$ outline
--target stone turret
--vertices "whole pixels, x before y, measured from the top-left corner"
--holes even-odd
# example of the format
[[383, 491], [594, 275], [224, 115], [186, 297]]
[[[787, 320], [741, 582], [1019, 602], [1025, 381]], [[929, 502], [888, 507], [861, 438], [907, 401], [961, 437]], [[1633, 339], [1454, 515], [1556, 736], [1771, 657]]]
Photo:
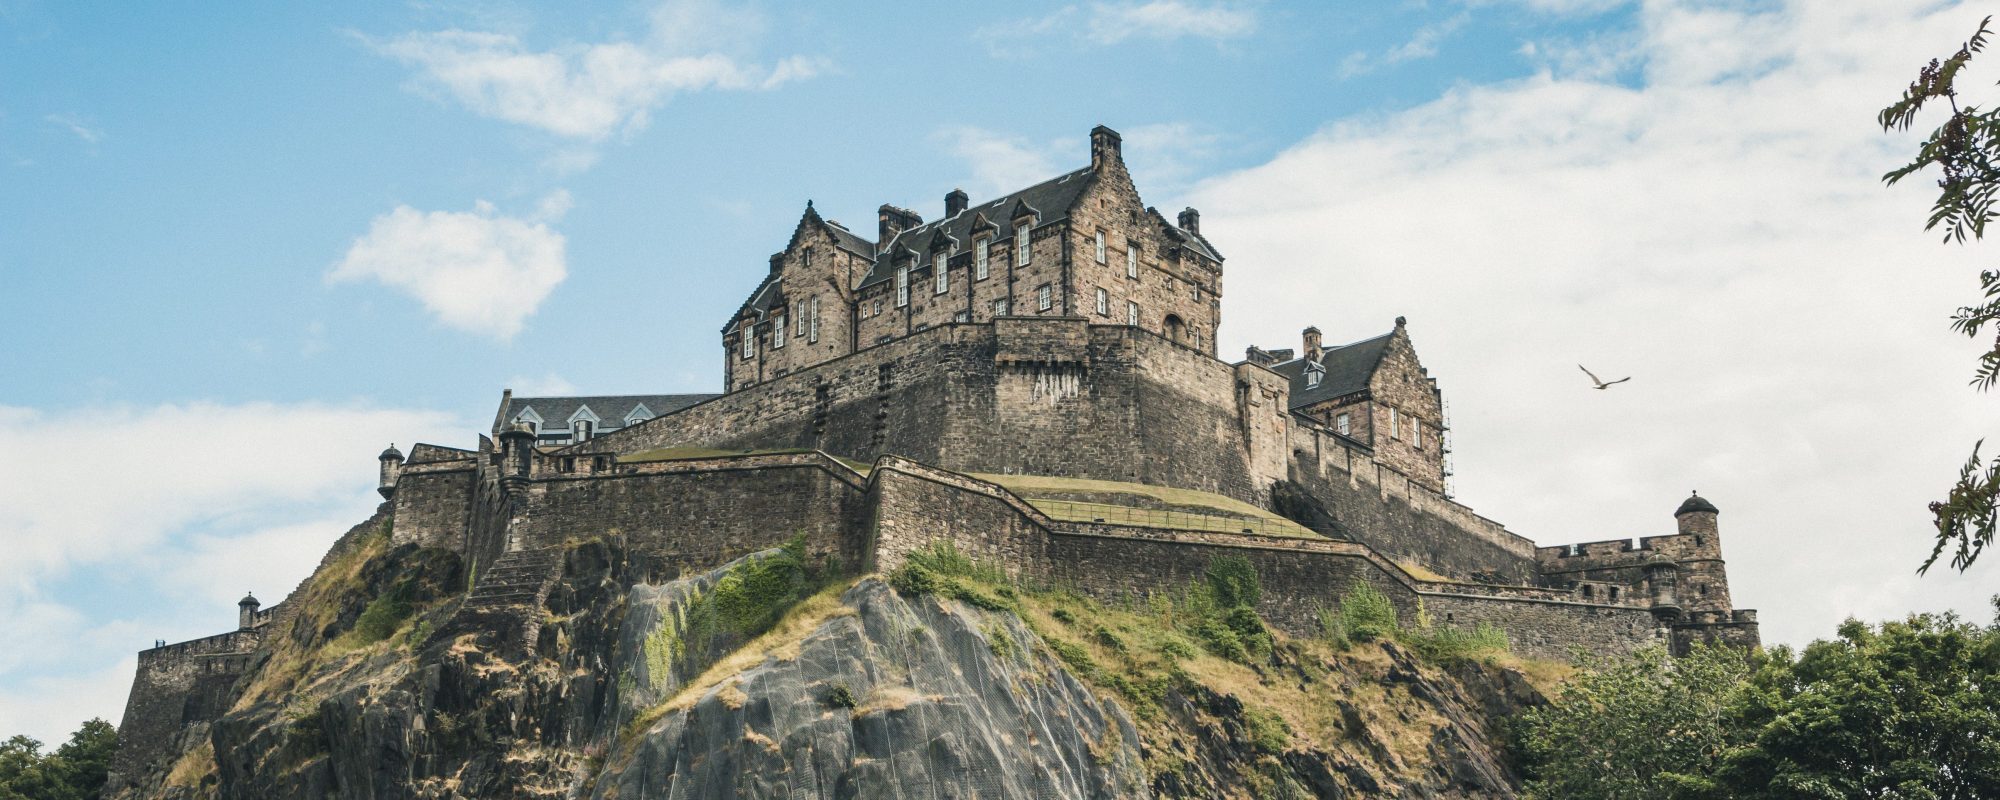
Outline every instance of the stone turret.
[[1303, 330], [1302, 354], [1305, 359], [1315, 363], [1321, 362], [1324, 354], [1322, 343], [1322, 333], [1317, 327], [1309, 327]]
[[500, 480], [504, 493], [511, 495], [525, 487], [529, 477], [536, 434], [524, 423], [516, 423], [500, 434], [502, 459]]
[[378, 456], [380, 466], [378, 492], [386, 499], [392, 499], [404, 461], [404, 455], [392, 444]]
[[1679, 534], [1697, 537], [1696, 548], [1703, 556], [1720, 557], [1718, 521], [1719, 511], [1714, 505], [1692, 491], [1690, 497], [1685, 500], [1674, 513]]
[[256, 615], [261, 605], [260, 601], [250, 593], [246, 593], [245, 597], [239, 601], [239, 630], [248, 630], [254, 627]]
[[1647, 559], [1643, 567], [1644, 578], [1650, 594], [1650, 604], [1655, 615], [1662, 623], [1670, 623], [1679, 617], [1681, 608], [1677, 590], [1679, 566], [1672, 559], [1662, 554], [1657, 553]]

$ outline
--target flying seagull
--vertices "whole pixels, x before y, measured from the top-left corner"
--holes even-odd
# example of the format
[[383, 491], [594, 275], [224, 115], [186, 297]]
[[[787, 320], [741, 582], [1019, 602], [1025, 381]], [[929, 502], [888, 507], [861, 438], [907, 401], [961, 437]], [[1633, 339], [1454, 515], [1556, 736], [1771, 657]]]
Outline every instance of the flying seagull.
[[1613, 385], [1631, 380], [1630, 376], [1623, 378], [1607, 382], [1602, 380], [1592, 373], [1586, 368], [1579, 364], [1579, 369], [1585, 372], [1585, 373], [1595, 385], [1595, 389], [1603, 390]]

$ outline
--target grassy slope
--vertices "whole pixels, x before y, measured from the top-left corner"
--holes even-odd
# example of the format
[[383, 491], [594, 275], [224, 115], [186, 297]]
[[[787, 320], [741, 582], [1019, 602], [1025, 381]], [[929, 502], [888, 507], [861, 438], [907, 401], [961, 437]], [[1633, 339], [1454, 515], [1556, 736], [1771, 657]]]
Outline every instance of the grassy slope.
[[[1319, 534], [1271, 512], [1242, 501], [1212, 493], [1138, 483], [1063, 477], [973, 473], [972, 477], [1001, 485], [1052, 517], [1066, 521], [1090, 522], [1097, 518], [1139, 526], [1235, 532], [1251, 526], [1257, 533], [1305, 538], [1323, 538]], [[1145, 508], [1136, 502], [1129, 506], [1067, 500], [1064, 495], [1121, 496], [1155, 501], [1179, 507], [1198, 509], [1196, 514]], [[1236, 523], [1248, 519], [1249, 526]]]

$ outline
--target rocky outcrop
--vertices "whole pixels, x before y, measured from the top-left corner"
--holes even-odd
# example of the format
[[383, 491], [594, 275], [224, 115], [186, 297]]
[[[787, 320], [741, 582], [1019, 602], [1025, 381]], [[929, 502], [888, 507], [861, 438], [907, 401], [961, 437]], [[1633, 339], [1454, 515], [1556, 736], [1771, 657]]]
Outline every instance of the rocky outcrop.
[[[514, 609], [534, 625], [467, 630], [462, 569], [425, 551], [379, 549], [315, 582], [309, 597], [334, 612], [301, 616], [279, 634], [239, 686], [237, 707], [210, 726], [205, 741], [185, 741], [175, 774], [136, 781], [115, 797], [217, 798], [776, 798], [1511, 797], [1515, 780], [1496, 754], [1493, 720], [1539, 698], [1517, 672], [1472, 663], [1447, 673], [1421, 663], [1396, 645], [1362, 645], [1345, 655], [1287, 644], [1247, 669], [1264, 692], [1284, 691], [1338, 719], [1335, 735], [1272, 740], [1259, 711], [1226, 685], [1209, 685], [1198, 672], [1177, 675], [1155, 702], [1135, 707], [1097, 672], [1057, 653], [1024, 612], [933, 595], [904, 596], [873, 577], [839, 582], [811, 596], [781, 595], [790, 612], [751, 630], [740, 621], [758, 618], [779, 551], [756, 554], [710, 573], [654, 586], [630, 580], [624, 553], [598, 541], [563, 548], [537, 607]], [[401, 595], [413, 608], [394, 635], [361, 646], [352, 633], [383, 595]]]

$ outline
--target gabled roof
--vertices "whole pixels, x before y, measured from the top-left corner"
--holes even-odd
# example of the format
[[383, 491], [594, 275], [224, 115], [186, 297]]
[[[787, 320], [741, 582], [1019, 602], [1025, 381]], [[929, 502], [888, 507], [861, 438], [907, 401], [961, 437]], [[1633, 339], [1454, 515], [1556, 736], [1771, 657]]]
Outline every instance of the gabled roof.
[[1290, 405], [1295, 409], [1365, 390], [1384, 357], [1393, 332], [1339, 347], [1326, 349], [1319, 363], [1326, 371], [1317, 387], [1308, 387], [1304, 357], [1269, 366], [1272, 370], [1288, 378], [1291, 382]]
[[1012, 219], [1017, 208], [1023, 203], [1037, 214], [1037, 225], [1067, 218], [1071, 209], [1093, 180], [1091, 168], [1085, 167], [992, 200], [972, 205], [954, 216], [920, 225], [898, 234], [888, 246], [879, 248], [874, 265], [857, 288], [865, 288], [890, 279], [893, 275], [899, 250], [906, 247], [913, 255], [918, 248], [916, 243], [930, 244], [934, 235], [944, 234], [962, 243], [970, 241], [976, 220], [991, 225], [995, 219]]
[[1203, 255], [1217, 262], [1222, 262], [1222, 255], [1202, 236], [1182, 229], [1167, 219], [1154, 208], [1148, 206], [1147, 211], [1148, 215], [1155, 219], [1168, 236], [1177, 242], [1183, 247]]
[[622, 426], [633, 410], [642, 406], [653, 413], [649, 416], [665, 415], [718, 396], [714, 394], [678, 394], [674, 395], [643, 395], [511, 398], [502, 415], [504, 424], [510, 424], [525, 411], [531, 411], [543, 421], [560, 421], [564, 425], [581, 410], [587, 407], [602, 420]]

